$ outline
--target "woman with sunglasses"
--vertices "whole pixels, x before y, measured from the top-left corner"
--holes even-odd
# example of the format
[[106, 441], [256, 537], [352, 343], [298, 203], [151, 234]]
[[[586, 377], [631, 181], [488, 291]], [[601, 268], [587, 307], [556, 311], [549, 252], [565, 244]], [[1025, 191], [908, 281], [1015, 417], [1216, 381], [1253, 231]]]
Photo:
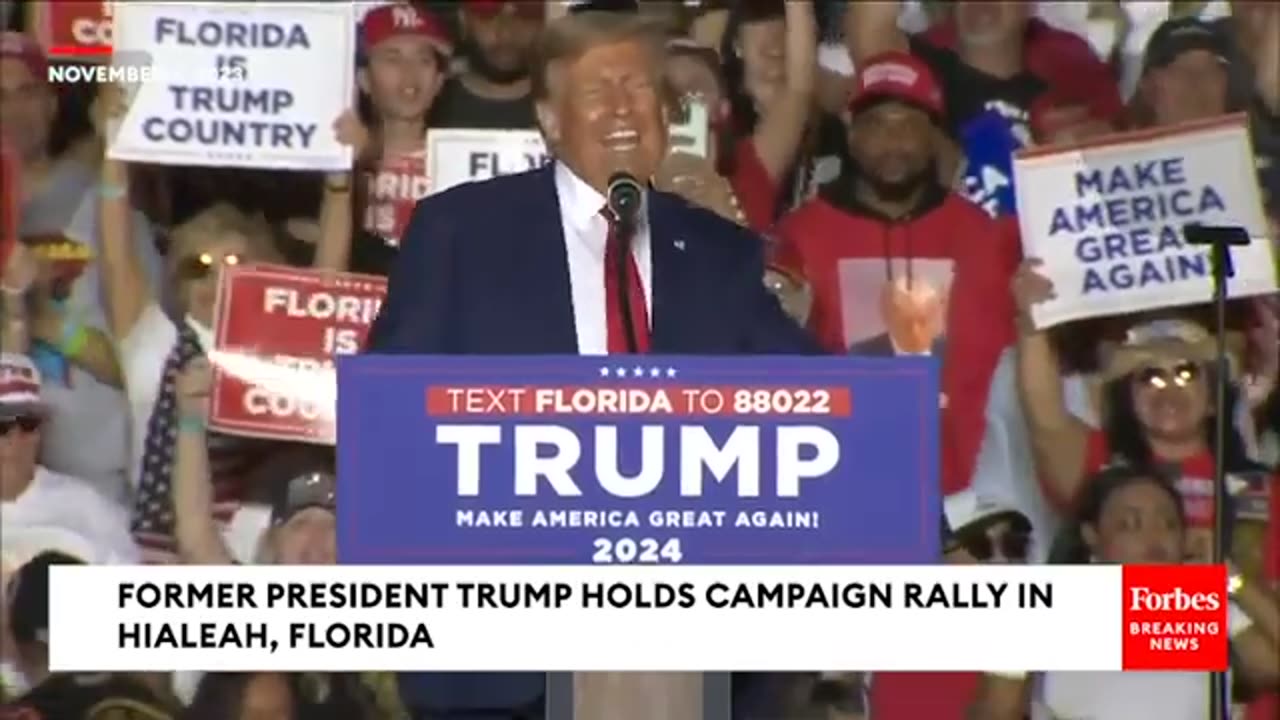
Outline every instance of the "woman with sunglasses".
[[[198, 213], [169, 233], [166, 265], [167, 287], [152, 287], [134, 245], [129, 242], [131, 219], [127, 166], [108, 157], [102, 162], [99, 192], [102, 279], [109, 326], [117, 342], [132, 416], [132, 459], [130, 471], [134, 493], [133, 531], [151, 561], [173, 562], [172, 519], [169, 499], [174, 450], [181, 423], [175, 408], [175, 382], [180, 371], [193, 359], [204, 356], [212, 347], [214, 307], [219, 276], [224, 268], [250, 262], [270, 262], [277, 259], [271, 229], [263, 219], [249, 217], [227, 204], [216, 204]], [[210, 451], [214, 456], [219, 520], [229, 520], [238, 506], [238, 483], [257, 445], [211, 434]], [[95, 128], [102, 134], [109, 118], [120, 116], [124, 99], [116, 86], [102, 86], [94, 110]]]
[[[981, 720], [1049, 720], [1056, 718], [1089, 718], [1093, 720], [1203, 720], [1209, 700], [1209, 683], [1204, 672], [1051, 672], [1030, 677], [1025, 673], [985, 674], [970, 718]], [[1160, 468], [1118, 465], [1088, 478], [1075, 513], [1056, 541], [1050, 555], [1051, 562], [1065, 564], [1180, 564], [1186, 555], [1188, 521], [1180, 494], [1171, 475]], [[1233, 680], [1246, 689], [1269, 688], [1280, 682], [1280, 604], [1261, 586], [1240, 578], [1233, 570], [1228, 611]]]
[[1232, 422], [1223, 448], [1215, 447], [1214, 418], [1220, 410], [1235, 419], [1239, 392], [1234, 382], [1227, 393], [1227, 408], [1214, 407], [1216, 340], [1203, 327], [1183, 319], [1162, 319], [1135, 324], [1121, 343], [1107, 349], [1102, 367], [1101, 428], [1095, 429], [1069, 412], [1063, 400], [1059, 361], [1047, 332], [1034, 330], [1029, 321], [1031, 306], [1052, 296], [1051, 283], [1035, 271], [1036, 261], [1029, 261], [1014, 278], [1013, 289], [1025, 327], [1018, 341], [1018, 384], [1042, 487], [1048, 500], [1060, 509], [1070, 508], [1085, 486], [1086, 477], [1116, 460], [1135, 465], [1166, 462], [1180, 469], [1178, 485], [1192, 532], [1188, 551], [1202, 560], [1212, 556], [1214, 458], [1221, 452], [1228, 473], [1251, 473], [1266, 470], [1250, 459], [1240, 430]]

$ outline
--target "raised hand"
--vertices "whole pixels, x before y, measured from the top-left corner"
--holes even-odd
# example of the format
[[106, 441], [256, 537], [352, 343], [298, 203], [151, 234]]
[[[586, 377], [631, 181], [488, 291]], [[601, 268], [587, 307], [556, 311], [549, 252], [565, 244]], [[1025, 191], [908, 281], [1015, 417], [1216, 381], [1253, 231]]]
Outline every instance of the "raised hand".
[[209, 399], [212, 388], [212, 368], [206, 358], [195, 358], [180, 372], [175, 382], [175, 400], [180, 417], [206, 418], [208, 413]]
[[1031, 322], [1031, 310], [1034, 305], [1053, 299], [1055, 295], [1052, 281], [1040, 273], [1038, 269], [1043, 263], [1037, 259], [1031, 258], [1024, 261], [1012, 278], [1011, 289], [1020, 318], [1020, 322], [1025, 330], [1030, 330], [1033, 326]]

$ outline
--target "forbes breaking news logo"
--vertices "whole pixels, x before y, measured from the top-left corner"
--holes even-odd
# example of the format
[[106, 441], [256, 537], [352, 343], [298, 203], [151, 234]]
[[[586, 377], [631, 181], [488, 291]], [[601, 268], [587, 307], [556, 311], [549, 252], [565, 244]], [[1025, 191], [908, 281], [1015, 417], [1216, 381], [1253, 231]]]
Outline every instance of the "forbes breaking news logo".
[[1173, 566], [1127, 566], [1123, 568], [1123, 670], [1141, 670], [1226, 671], [1228, 662], [1228, 578], [1225, 565], [1177, 565]]

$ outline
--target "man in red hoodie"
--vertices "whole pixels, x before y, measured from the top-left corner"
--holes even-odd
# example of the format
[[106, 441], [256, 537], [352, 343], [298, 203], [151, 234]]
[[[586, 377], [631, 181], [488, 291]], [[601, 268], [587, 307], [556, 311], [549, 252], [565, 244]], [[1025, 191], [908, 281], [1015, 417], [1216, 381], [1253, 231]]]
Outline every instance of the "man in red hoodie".
[[[925, 63], [906, 53], [892, 52], [870, 59], [860, 70], [849, 110], [848, 137], [852, 168], [815, 198], [782, 219], [777, 229], [780, 265], [808, 279], [814, 297], [808, 325], [829, 351], [881, 355], [943, 355], [942, 379], [944, 398], [942, 469], [944, 494], [967, 488], [982, 438], [988, 386], [1000, 353], [1014, 338], [1014, 310], [1007, 286], [1019, 256], [1016, 230], [1009, 221], [995, 221], [976, 206], [940, 185], [936, 174], [935, 134], [946, 118], [940, 88]], [[930, 328], [936, 310], [945, 320], [936, 331]], [[915, 342], [923, 329], [928, 342]]]

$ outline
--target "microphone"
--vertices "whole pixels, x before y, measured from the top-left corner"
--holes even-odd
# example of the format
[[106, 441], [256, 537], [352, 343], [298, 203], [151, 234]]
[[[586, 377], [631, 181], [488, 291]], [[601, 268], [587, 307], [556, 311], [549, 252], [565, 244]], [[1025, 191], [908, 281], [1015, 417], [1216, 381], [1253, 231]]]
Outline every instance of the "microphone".
[[[634, 230], [642, 203], [643, 189], [640, 183], [630, 174], [626, 172], [616, 172], [610, 178], [607, 186], [606, 195], [608, 208], [620, 225], [628, 231], [624, 234], [629, 235]], [[630, 238], [624, 238], [629, 242]]]
[[613, 269], [617, 281], [615, 287], [618, 297], [618, 306], [621, 311], [628, 352], [634, 354], [639, 350], [632, 314], [628, 272], [632, 242], [643, 200], [643, 189], [640, 183], [628, 172], [616, 172], [610, 178], [606, 190], [607, 208], [616, 221], [615, 230], [617, 244], [616, 263]]

